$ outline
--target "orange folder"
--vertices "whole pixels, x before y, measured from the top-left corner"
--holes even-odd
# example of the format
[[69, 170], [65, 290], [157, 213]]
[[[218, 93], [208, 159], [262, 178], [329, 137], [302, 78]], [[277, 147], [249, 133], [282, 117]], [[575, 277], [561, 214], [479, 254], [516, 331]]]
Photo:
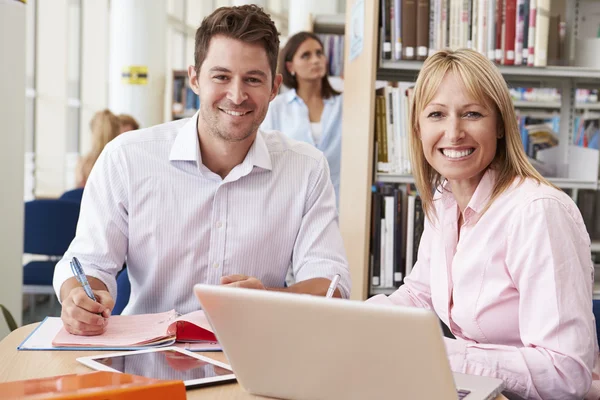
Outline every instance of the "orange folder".
[[154, 379], [128, 374], [101, 371], [91, 373], [67, 375], [36, 379], [0, 383], [0, 390], [1, 398], [7, 400], [18, 399], [35, 400], [39, 399], [66, 400], [84, 399], [89, 400], [123, 400], [128, 399], [160, 400], [167, 399], [186, 400], [186, 391], [183, 381]]

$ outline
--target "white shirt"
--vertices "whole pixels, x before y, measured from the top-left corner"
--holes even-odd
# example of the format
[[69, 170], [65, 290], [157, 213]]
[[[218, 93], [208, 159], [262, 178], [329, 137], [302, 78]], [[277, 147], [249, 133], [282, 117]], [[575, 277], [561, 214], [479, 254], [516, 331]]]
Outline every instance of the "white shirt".
[[317, 145], [319, 144], [322, 133], [322, 123], [320, 122], [310, 122], [312, 137], [315, 144]]
[[332, 96], [327, 99], [323, 99], [324, 105], [320, 121], [321, 125], [321, 133], [317, 142], [314, 139], [310, 121], [308, 108], [304, 102], [297, 94], [295, 90], [291, 90], [279, 95], [270, 103], [268, 112], [261, 126], [262, 130], [279, 130], [292, 139], [308, 143], [316, 147], [325, 154], [329, 165], [331, 177], [337, 197], [339, 197], [341, 162], [343, 94]]
[[198, 113], [194, 117], [122, 134], [107, 145], [92, 170], [84, 192], [76, 237], [55, 270], [54, 287], [57, 293], [65, 280], [73, 276], [69, 264], [72, 257], [77, 255], [87, 275], [103, 280], [114, 299], [117, 295], [115, 277], [127, 257], [128, 272], [131, 283], [131, 297], [123, 314], [160, 312], [172, 309], [185, 313], [200, 308], [192, 289], [195, 283], [219, 284], [222, 276], [239, 273], [257, 277], [267, 287], [283, 287], [288, 267], [292, 266], [297, 281], [320, 277], [330, 278], [341, 273], [339, 287], [343, 297], [350, 297], [350, 275], [339, 228], [335, 197], [325, 156], [310, 145], [289, 139], [279, 132], [259, 132], [245, 159], [223, 179], [202, 164], [196, 126]]

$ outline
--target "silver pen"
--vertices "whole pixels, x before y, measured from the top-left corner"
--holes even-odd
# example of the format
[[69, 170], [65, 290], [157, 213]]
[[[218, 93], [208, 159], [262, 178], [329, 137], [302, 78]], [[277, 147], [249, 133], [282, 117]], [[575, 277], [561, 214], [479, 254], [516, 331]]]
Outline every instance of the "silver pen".
[[337, 286], [340, 279], [340, 274], [336, 274], [331, 281], [330, 285], [328, 289], [325, 297], [330, 298], [332, 297], [335, 291]]
[[94, 301], [97, 302], [97, 301], [87, 279], [87, 278], [79, 261], [75, 256], [70, 263], [71, 268], [72, 272], [76, 278], [83, 288], [87, 296]]

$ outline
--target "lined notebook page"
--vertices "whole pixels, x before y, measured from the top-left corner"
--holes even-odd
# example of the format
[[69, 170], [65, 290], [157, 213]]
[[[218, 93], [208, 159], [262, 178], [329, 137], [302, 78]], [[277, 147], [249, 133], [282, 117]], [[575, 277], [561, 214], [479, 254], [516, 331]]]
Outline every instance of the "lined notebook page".
[[127, 347], [138, 346], [153, 343], [171, 341], [176, 337], [167, 335], [169, 325], [175, 321], [179, 316], [177, 312], [172, 310], [167, 312], [154, 314], [130, 315], [119, 315], [110, 317], [105, 333], [97, 336], [83, 336], [73, 335], [69, 333], [62, 327], [52, 342], [53, 346], [60, 347]]

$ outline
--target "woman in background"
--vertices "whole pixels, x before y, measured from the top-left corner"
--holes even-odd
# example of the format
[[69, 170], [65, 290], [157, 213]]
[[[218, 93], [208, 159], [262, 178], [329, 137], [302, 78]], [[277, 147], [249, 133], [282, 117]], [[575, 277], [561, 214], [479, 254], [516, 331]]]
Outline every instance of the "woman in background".
[[309, 143], [313, 145], [324, 153], [328, 161], [331, 179], [334, 186], [337, 201], [339, 205], [340, 164], [342, 133], [342, 97], [341, 93], [333, 89], [328, 79], [327, 68], [327, 60], [321, 41], [315, 34], [308, 32], [300, 32], [290, 37], [280, 54], [279, 71], [283, 77], [283, 82], [290, 90], [277, 96], [271, 103], [266, 117], [260, 128], [267, 130], [277, 130], [282, 132], [292, 139]]
[[116, 137], [121, 133], [121, 124], [118, 117], [114, 115], [110, 110], [106, 109], [96, 113], [93, 117], [90, 123], [90, 127], [92, 135], [92, 149], [87, 155], [80, 159], [76, 169], [76, 185], [80, 188], [84, 187], [93, 166], [106, 144]]
[[140, 128], [139, 124], [131, 115], [125, 114], [119, 114], [118, 118], [120, 122], [120, 133], [122, 133], [133, 130], [137, 130]]
[[529, 163], [522, 146], [515, 113], [506, 83], [496, 66], [479, 53], [465, 49], [454, 51], [446, 50], [435, 53], [426, 60], [416, 82], [410, 116], [411, 164], [426, 216], [425, 226], [419, 247], [417, 262], [403, 285], [389, 297], [382, 295], [371, 298], [369, 302], [431, 309], [450, 328], [456, 339], [444, 338], [450, 365], [454, 372], [495, 377], [504, 380], [507, 397], [531, 399], [580, 399], [585, 395], [598, 399], [589, 391], [593, 378], [592, 371], [598, 352], [592, 304], [593, 268], [590, 251], [590, 239], [579, 211], [571, 198], [544, 179]]

